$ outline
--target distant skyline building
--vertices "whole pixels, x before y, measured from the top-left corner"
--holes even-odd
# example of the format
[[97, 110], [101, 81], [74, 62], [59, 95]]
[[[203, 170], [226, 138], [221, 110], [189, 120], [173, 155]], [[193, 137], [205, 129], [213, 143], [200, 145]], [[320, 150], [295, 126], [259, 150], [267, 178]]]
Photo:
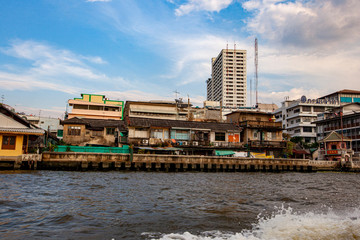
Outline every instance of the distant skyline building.
[[247, 90], [246, 57], [246, 50], [234, 49], [222, 49], [218, 56], [216, 58], [212, 58], [212, 70], [211, 77], [206, 81], [207, 85], [207, 101], [222, 101], [222, 105], [226, 107], [245, 107], [247, 104]]

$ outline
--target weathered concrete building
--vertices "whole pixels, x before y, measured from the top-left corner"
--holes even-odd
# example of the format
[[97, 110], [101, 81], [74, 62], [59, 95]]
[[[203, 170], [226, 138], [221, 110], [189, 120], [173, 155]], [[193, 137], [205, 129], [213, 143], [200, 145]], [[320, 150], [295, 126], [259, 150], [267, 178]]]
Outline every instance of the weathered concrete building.
[[352, 140], [352, 148], [358, 156], [360, 153], [360, 103], [350, 103], [333, 109], [324, 113], [318, 115], [318, 120], [312, 123], [316, 125], [317, 141], [321, 141], [322, 140], [333, 131], [343, 135], [343, 136]]
[[198, 122], [194, 121], [184, 121], [159, 119], [141, 118], [129, 118], [127, 121], [129, 143], [146, 146], [151, 145], [160, 145], [162, 144], [176, 146], [240, 146], [240, 142], [239, 138], [241, 129], [233, 124], [227, 123]]
[[142, 118], [162, 119], [177, 120], [188, 120], [189, 116], [189, 111], [191, 104], [190, 105], [181, 101], [163, 101], [157, 100], [159, 101], [127, 101], [125, 107], [124, 114], [125, 118], [131, 117], [136, 119], [137, 117]]
[[67, 144], [83, 146], [87, 145], [91, 145], [110, 146], [117, 147], [123, 143], [127, 143], [126, 138], [127, 131], [125, 126], [124, 121], [107, 119], [97, 119], [79, 118], [75, 117], [75, 118], [68, 119], [61, 122], [64, 127], [64, 132], [63, 139]]
[[247, 144], [250, 149], [266, 152], [266, 155], [274, 155], [279, 156], [282, 151], [285, 147], [285, 142], [283, 142], [282, 133], [282, 127], [281, 123], [275, 122], [273, 114], [264, 112], [256, 111], [237, 111], [226, 115], [228, 123], [236, 124], [243, 129], [240, 138], [240, 142]]
[[124, 102], [122, 101], [110, 100], [105, 97], [105, 95], [87, 94], [81, 94], [81, 98], [76, 98], [68, 100], [68, 105], [73, 108], [68, 114], [67, 118], [71, 119], [75, 117], [81, 118], [100, 119], [108, 119], [123, 120], [123, 112]]

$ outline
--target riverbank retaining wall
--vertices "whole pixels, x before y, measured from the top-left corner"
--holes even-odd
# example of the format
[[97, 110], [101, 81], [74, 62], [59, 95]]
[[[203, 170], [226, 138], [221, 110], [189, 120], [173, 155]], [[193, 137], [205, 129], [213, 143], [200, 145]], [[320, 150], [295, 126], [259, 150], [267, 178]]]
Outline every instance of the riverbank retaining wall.
[[[79, 171], [94, 170], [106, 171], [107, 170], [132, 170], [155, 171], [196, 171], [215, 172], [219, 171], [234, 172], [262, 171], [267, 172], [296, 171], [306, 172], [319, 171], [344, 171], [340, 167], [339, 162], [331, 161], [323, 161], [303, 159], [290, 159], [238, 158], [232, 157], [210, 156], [169, 155], [139, 154], [99, 153], [58, 152], [46, 152], [42, 154], [26, 154], [16, 157], [4, 157], [0, 158], [0, 169], [12, 169], [63, 170], [75, 170]], [[347, 169], [347, 170], [360, 172], [360, 162], [354, 162], [353, 169]]]
[[305, 159], [268, 159], [246, 158], [223, 157], [215, 156], [200, 156], [178, 155], [135, 154], [132, 156], [129, 154], [101, 154], [79, 153], [52, 153], [48, 152], [43, 154], [42, 162], [38, 164], [38, 168], [43, 169], [62, 169], [85, 170], [136, 170], [159, 171], [204, 171], [208, 172], [225, 171], [316, 171], [317, 168], [309, 164], [309, 160]]

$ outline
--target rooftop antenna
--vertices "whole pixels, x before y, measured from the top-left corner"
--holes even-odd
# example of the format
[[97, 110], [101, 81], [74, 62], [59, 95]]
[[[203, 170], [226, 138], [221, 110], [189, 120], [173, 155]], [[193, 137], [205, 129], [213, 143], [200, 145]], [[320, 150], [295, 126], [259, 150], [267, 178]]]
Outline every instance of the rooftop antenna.
[[258, 41], [256, 37], [255, 40], [255, 83], [256, 99], [256, 107], [258, 104]]
[[252, 99], [253, 85], [253, 78], [250, 78], [250, 107], [252, 107]]
[[180, 91], [179, 93], [176, 89], [174, 92], [175, 94], [175, 99], [177, 99], [178, 98], [178, 94], [180, 94]]

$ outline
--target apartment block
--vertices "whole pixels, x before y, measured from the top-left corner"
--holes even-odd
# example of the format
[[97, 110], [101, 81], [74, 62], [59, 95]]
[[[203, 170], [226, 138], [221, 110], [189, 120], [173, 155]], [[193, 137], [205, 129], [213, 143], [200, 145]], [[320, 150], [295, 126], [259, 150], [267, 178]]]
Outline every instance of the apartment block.
[[222, 49], [218, 56], [216, 58], [212, 58], [212, 72], [211, 77], [206, 81], [207, 85], [207, 101], [222, 101], [223, 106], [228, 107], [245, 107], [247, 103], [246, 101], [247, 93], [246, 63], [246, 50], [228, 49]]

